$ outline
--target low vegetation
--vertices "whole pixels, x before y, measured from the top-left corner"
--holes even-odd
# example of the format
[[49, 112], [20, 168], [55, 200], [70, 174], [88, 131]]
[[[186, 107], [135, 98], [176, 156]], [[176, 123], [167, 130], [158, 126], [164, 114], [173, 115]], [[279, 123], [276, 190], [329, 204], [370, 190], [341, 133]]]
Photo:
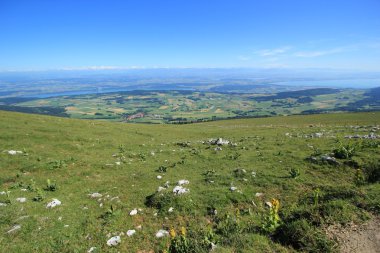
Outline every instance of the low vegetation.
[[80, 120], [0, 111], [0, 135], [0, 248], [5, 252], [164, 252], [170, 253], [199, 252], [325, 252], [337, 252], [341, 246], [326, 234], [326, 227], [337, 224], [344, 226], [352, 223], [359, 224], [380, 214], [379, 162], [380, 158], [380, 113], [331, 114], [231, 120], [188, 125], [142, 125]]

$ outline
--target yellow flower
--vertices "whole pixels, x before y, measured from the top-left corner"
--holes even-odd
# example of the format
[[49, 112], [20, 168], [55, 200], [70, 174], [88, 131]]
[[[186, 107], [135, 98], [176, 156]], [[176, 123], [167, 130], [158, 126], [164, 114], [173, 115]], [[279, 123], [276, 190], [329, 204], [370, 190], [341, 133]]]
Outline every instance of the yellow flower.
[[275, 211], [276, 212], [278, 212], [280, 205], [280, 204], [279, 200], [275, 199], [272, 199], [271, 203], [273, 208]]
[[184, 236], [186, 235], [186, 228], [185, 227], [181, 227], [181, 235]]
[[173, 238], [176, 236], [176, 233], [174, 229], [172, 228], [171, 228], [169, 233], [172, 239]]

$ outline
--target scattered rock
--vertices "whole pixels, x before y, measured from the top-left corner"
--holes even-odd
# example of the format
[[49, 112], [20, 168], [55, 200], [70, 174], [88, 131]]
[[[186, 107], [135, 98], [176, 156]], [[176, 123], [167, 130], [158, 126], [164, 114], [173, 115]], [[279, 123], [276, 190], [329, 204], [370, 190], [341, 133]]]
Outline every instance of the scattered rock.
[[121, 240], [120, 236], [115, 236], [111, 238], [107, 241], [107, 245], [110, 246], [117, 246], [121, 241]]
[[102, 196], [103, 195], [97, 192], [93, 193], [88, 195], [92, 198], [101, 198]]
[[157, 179], [162, 179], [162, 177], [163, 176], [159, 175], [158, 174]]
[[163, 187], [159, 186], [157, 190], [157, 192], [160, 192], [166, 189], [167, 188]]
[[336, 158], [332, 156], [326, 154], [317, 157], [313, 156], [309, 157], [308, 160], [313, 163], [327, 163], [331, 165], [340, 165], [340, 162], [336, 160]]
[[156, 238], [161, 238], [167, 236], [168, 236], [169, 232], [165, 230], [161, 229], [156, 233]]
[[22, 154], [24, 152], [21, 151], [9, 150], [8, 153], [10, 155]]
[[57, 206], [61, 205], [61, 201], [57, 200], [59, 199], [54, 199], [49, 203], [47, 204], [46, 208], [53, 208]]
[[94, 252], [96, 249], [96, 247], [92, 247], [86, 252], [90, 253]]
[[111, 201], [118, 200], [117, 202], [120, 202], [120, 200], [119, 196], [115, 196], [117, 197], [113, 197], [109, 200]]
[[173, 212], [174, 210], [173, 206], [172, 208], [171, 206], [168, 210], [169, 213]]
[[337, 158], [326, 155], [323, 155], [319, 158], [321, 158], [321, 161], [326, 162], [333, 165], [337, 165], [340, 163], [335, 159]]
[[14, 225], [11, 229], [7, 231], [7, 233], [11, 233], [20, 229], [21, 229], [21, 225]]
[[261, 197], [265, 194], [261, 193], [257, 193], [256, 192], [255, 197]]
[[134, 209], [132, 211], [131, 210], [129, 214], [131, 215], [129, 216], [133, 216], [137, 214], [138, 212], [138, 210], [136, 208]]
[[345, 136], [345, 138], [350, 139], [380, 139], [380, 135], [376, 135], [375, 133], [370, 133], [367, 135], [349, 135]]
[[209, 144], [214, 145], [218, 145], [220, 146], [225, 145], [229, 145], [231, 142], [229, 140], [221, 139], [223, 138], [218, 138], [216, 139], [209, 139], [208, 142]]
[[187, 180], [179, 180], [177, 183], [178, 186], [185, 185], [185, 184], [189, 184], [189, 181]]
[[189, 192], [190, 190], [181, 186], [175, 186], [173, 190], [173, 192], [175, 195], [179, 195], [184, 194]]
[[19, 203], [23, 203], [26, 202], [26, 198], [24, 197], [20, 197], [22, 198], [16, 198], [16, 201], [21, 202]]
[[136, 233], [136, 230], [128, 230], [127, 232], [127, 236], [130, 237]]

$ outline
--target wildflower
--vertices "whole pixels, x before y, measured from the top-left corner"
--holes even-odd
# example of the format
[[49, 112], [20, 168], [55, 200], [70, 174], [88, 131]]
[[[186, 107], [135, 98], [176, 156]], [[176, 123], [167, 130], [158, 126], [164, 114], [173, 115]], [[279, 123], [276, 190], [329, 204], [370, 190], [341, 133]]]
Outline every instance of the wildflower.
[[280, 204], [279, 200], [275, 199], [272, 199], [271, 203], [273, 208], [276, 214], [278, 212], [280, 205]]
[[172, 228], [171, 228], [169, 233], [171, 237], [171, 238], [175, 238], [176, 234], [175, 230]]
[[181, 234], [182, 236], [186, 236], [186, 228], [185, 227], [181, 227]]

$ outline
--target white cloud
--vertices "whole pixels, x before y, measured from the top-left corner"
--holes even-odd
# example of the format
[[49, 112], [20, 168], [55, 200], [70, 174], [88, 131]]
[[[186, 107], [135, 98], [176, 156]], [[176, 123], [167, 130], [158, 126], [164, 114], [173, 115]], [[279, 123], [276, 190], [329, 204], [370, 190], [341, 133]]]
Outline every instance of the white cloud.
[[117, 66], [85, 66], [81, 67], [65, 67], [60, 70], [120, 70], [137, 69], [145, 69], [145, 67], [139, 66], [131, 66], [127, 67]]
[[283, 54], [289, 51], [292, 48], [289, 46], [285, 46], [283, 47], [271, 49], [266, 49], [260, 50], [255, 52], [255, 54], [259, 55], [263, 57], [270, 57], [278, 55]]
[[345, 47], [339, 47], [341, 48], [336, 48], [328, 50], [307, 51], [300, 51], [295, 53], [294, 56], [297, 57], [311, 58], [316, 57], [328, 55], [339, 53], [346, 51], [348, 49]]
[[247, 61], [251, 60], [251, 57], [242, 55], [240, 55], [239, 57], [238, 55], [238, 60], [243, 61]]

